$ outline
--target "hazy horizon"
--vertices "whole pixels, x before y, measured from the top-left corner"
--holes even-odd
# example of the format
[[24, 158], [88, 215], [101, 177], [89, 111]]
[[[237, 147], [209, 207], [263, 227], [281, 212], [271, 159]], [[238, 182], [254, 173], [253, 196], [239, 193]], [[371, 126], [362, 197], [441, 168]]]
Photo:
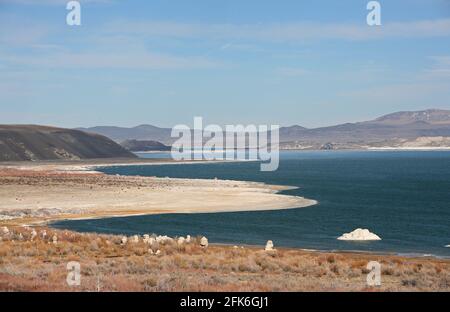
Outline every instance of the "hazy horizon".
[[[167, 126], [162, 126], [158, 124], [149, 123], [133, 124], [129, 125], [105, 124], [88, 125], [88, 126], [83, 125], [72, 127], [67, 127], [63, 125], [46, 124], [42, 124], [28, 123], [28, 125], [33, 125], [52, 126], [66, 128], [70, 128], [74, 129], [79, 128], [107, 127], [133, 128], [141, 126], [153, 126], [159, 128], [172, 128], [175, 124]], [[326, 127], [330, 127], [342, 124], [342, 123], [323, 125], [315, 127], [307, 127], [303, 125], [296, 123], [298, 124], [282, 124], [278, 126], [283, 127], [289, 127], [298, 126], [303, 127], [308, 129], [312, 129]], [[364, 120], [348, 121], [343, 123], [354, 123], [370, 121], [380, 117], [394, 113], [405, 112], [409, 111], [398, 111], [386, 113], [382, 115], [376, 116], [370, 119]], [[192, 124], [193, 119], [187, 120], [184, 124], [188, 125]], [[20, 124], [14, 123], [2, 123], [5, 125], [18, 125]], [[444, 109], [428, 108], [427, 110], [446, 110]], [[207, 120], [203, 120], [207, 124], [212, 124]], [[220, 126], [226, 126], [221, 124], [220, 124]]]

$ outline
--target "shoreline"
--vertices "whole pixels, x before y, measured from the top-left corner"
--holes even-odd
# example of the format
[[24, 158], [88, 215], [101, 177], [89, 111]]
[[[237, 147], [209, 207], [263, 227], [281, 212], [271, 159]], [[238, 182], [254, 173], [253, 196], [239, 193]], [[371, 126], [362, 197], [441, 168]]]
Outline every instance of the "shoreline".
[[[258, 182], [209, 179], [186, 179], [128, 176], [108, 175], [95, 170], [96, 168], [110, 166], [183, 164], [199, 163], [198, 161], [178, 162], [156, 159], [140, 160], [124, 160], [106, 161], [98, 160], [82, 162], [51, 162], [0, 164], [0, 194], [3, 200], [0, 204], [0, 224], [45, 224], [52, 221], [76, 219], [85, 219], [169, 213], [202, 213], [272, 210], [306, 207], [317, 204], [317, 201], [301, 197], [281, 194], [279, 192], [293, 188], [288, 186], [272, 185]], [[219, 163], [212, 161], [204, 161], [200, 163]], [[45, 214], [40, 216], [39, 211]]]
[[[143, 236], [132, 236], [124, 241], [122, 236], [107, 234], [89, 234], [36, 226], [37, 235], [33, 236], [31, 229], [20, 227], [9, 227], [9, 234], [0, 233], [2, 239], [0, 251], [0, 291], [176, 291], [258, 291], [262, 292], [275, 291], [450, 291], [450, 261], [445, 259], [408, 257], [370, 253], [323, 251], [278, 247], [274, 250], [265, 251], [263, 246], [240, 245], [236, 246], [213, 244], [205, 247], [200, 236], [190, 237], [189, 241], [176, 239], [148, 243]], [[72, 287], [65, 283], [67, 276], [67, 263], [75, 261], [82, 267], [80, 287]], [[366, 280], [374, 260], [380, 265], [381, 284], [377, 286], [369, 285]]]
[[[52, 228], [51, 224], [57, 222], [75, 220], [87, 220], [109, 218], [115, 218], [163, 214], [190, 213], [248, 212], [253, 211], [274, 210], [291, 209], [307, 207], [317, 205], [317, 201], [301, 197], [279, 194], [279, 192], [297, 188], [288, 186], [270, 185], [264, 183], [248, 181], [219, 180], [207, 179], [184, 179], [129, 176], [118, 176], [125, 180], [146, 179], [151, 179], [155, 182], [160, 183], [165, 183], [169, 181], [182, 182], [191, 182], [195, 181], [211, 183], [232, 183], [239, 184], [237, 188], [247, 188], [250, 187], [251, 191], [257, 191], [257, 195], [264, 194], [273, 194], [286, 199], [296, 199], [300, 201], [288, 201], [285, 203], [270, 204], [263, 207], [248, 207], [242, 208], [242, 204], [238, 207], [234, 209], [220, 209], [190, 210], [162, 209], [142, 210], [136, 209], [102, 210], [71, 214], [72, 213], [61, 213], [50, 216], [40, 217], [5, 219], [1, 219], [2, 206], [0, 202], [0, 225], [48, 226]], [[33, 171], [38, 174], [57, 173], [62, 173], [72, 175], [86, 175], [86, 177], [100, 176], [116, 178], [117, 176], [105, 174], [95, 170], [101, 167], [109, 167], [135, 165], [158, 165], [207, 164], [212, 164], [226, 162], [230, 161], [189, 161], [177, 162], [165, 159], [137, 159], [133, 160], [102, 161], [98, 160], [88, 161], [80, 163], [79, 161], [72, 162], [50, 162], [28, 163], [21, 166], [11, 165], [6, 166], [0, 162], [0, 175], [4, 168], [18, 168], [24, 172]], [[409, 258], [414, 257], [442, 259], [448, 259], [448, 257], [431, 254], [412, 253], [408, 254], [392, 251], [391, 252], [358, 250], [325, 250], [314, 250], [318, 252], [347, 253], [377, 254], [390, 255], [396, 255]], [[304, 250], [311, 250], [298, 247], [283, 247]], [[205, 185], [195, 186], [195, 188], [200, 187], [204, 189]], [[206, 185], [206, 187], [211, 187], [211, 185]], [[232, 186], [236, 189], [236, 184]], [[231, 243], [226, 245], [231, 246]]]
[[423, 151], [425, 152], [450, 151], [450, 147], [369, 147], [365, 148], [358, 149], [350, 148], [346, 149], [342, 148], [328, 150], [324, 149], [280, 149], [280, 152], [288, 152], [286, 151], [301, 152], [303, 151], [308, 152], [359, 152], [382, 151], [391, 151], [396, 152], [394, 151], [405, 152]]
[[[446, 261], [450, 261], [450, 256], [442, 256], [442, 255], [413, 252], [406, 253], [406, 252], [389, 251], [369, 250], [347, 249], [324, 249], [308, 248], [277, 245], [276, 249], [281, 250], [292, 251], [296, 250], [304, 252], [323, 254], [341, 254], [373, 256], [382, 256], [399, 257], [407, 259], [432, 259]], [[141, 215], [127, 215], [95, 217], [87, 218], [69, 219], [53, 220], [42, 224], [39, 226], [43, 226], [60, 231], [65, 230], [87, 235], [91, 234], [108, 235], [123, 235], [123, 233], [104, 233], [93, 231], [79, 231], [63, 228], [53, 227], [52, 224], [55, 223], [67, 221], [78, 221], [98, 219], [143, 216], [150, 214], [143, 214]], [[210, 242], [208, 245], [220, 247], [226, 247], [241, 246], [245, 248], [260, 249], [265, 247], [263, 245], [239, 243], [239, 242], [232, 243]], [[159, 234], [164, 236], [164, 233]]]

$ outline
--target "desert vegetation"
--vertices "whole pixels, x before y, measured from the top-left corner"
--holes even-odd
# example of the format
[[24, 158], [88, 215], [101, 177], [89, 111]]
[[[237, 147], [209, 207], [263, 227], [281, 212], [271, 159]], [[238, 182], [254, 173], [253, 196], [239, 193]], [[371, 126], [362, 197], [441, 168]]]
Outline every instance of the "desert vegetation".
[[[8, 227], [8, 232], [2, 230], [0, 245], [0, 291], [7, 291], [450, 291], [450, 262], [446, 260], [349, 253], [326, 253], [289, 249], [280, 249], [265, 251], [263, 246], [241, 246], [201, 245], [201, 236], [189, 239], [162, 239], [157, 241], [154, 235], [125, 238], [121, 236], [109, 235], [86, 234], [55, 230], [44, 227], [34, 228], [22, 227]], [[368, 261], [378, 261], [381, 265], [381, 286], [368, 286], [366, 282]], [[67, 264], [72, 261], [79, 262], [81, 270], [80, 286], [69, 286], [66, 281], [68, 273]]]

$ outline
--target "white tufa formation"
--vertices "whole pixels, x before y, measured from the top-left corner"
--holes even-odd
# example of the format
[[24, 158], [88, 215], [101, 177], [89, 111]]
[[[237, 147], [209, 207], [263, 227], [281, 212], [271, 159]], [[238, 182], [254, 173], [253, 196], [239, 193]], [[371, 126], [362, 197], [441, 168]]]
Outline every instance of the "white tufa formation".
[[31, 236], [30, 240], [32, 241], [36, 238], [37, 234], [37, 233], [34, 228], [31, 233]]
[[207, 248], [208, 246], [208, 239], [206, 237], [202, 237], [200, 241], [200, 246], [204, 248]]
[[274, 251], [274, 245], [272, 240], [268, 240], [265, 247], [265, 251]]
[[156, 237], [156, 241], [157, 243], [161, 243], [163, 244], [168, 242], [172, 242], [173, 240], [172, 238], [165, 235], [163, 236], [158, 236]]
[[123, 236], [121, 240], [121, 245], [126, 245], [128, 240], [126, 236]]
[[2, 229], [2, 234], [4, 235], [8, 235], [9, 233], [9, 229], [5, 226], [3, 226]]
[[47, 235], [47, 234], [46, 230], [43, 230], [42, 235], [42, 239], [45, 239]]
[[132, 238], [131, 242], [134, 243], [139, 243], [139, 236], [138, 235], [134, 235]]
[[150, 239], [150, 236], [148, 234], [144, 234], [143, 237], [143, 242], [146, 244], [148, 244]]
[[55, 246], [58, 242], [58, 239], [56, 233], [54, 236], [53, 234], [52, 241]]
[[187, 240], [183, 237], [179, 237], [177, 241], [178, 246], [179, 245], [183, 245], [185, 242]]
[[186, 239], [186, 243], [191, 243], [191, 236], [189, 235], [187, 235]]
[[152, 249], [148, 249], [149, 254], [152, 255], [153, 255], [157, 256], [161, 254], [161, 251], [158, 249], [155, 253]]
[[357, 241], [359, 241], [381, 240], [381, 238], [377, 235], [373, 233], [372, 233], [367, 229], [363, 229], [359, 228], [349, 233], [345, 233], [341, 236], [337, 238], [338, 240]]

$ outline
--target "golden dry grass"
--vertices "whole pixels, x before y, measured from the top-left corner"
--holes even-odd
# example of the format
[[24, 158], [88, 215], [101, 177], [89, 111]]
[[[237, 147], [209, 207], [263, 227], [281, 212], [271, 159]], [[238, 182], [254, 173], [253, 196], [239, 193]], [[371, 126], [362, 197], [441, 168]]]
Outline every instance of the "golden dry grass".
[[[175, 242], [153, 246], [153, 250], [162, 250], [159, 256], [152, 255], [148, 252], [149, 246], [141, 241], [135, 244], [129, 242], [123, 247], [120, 243], [121, 236], [84, 234], [42, 228], [36, 229], [38, 233], [45, 229], [48, 233], [46, 238], [39, 237], [30, 242], [31, 230], [21, 227], [11, 229], [14, 234], [3, 236], [0, 246], [0, 291], [222, 291], [450, 291], [450, 261], [444, 260], [378, 255], [346, 253], [323, 253], [289, 249], [281, 249], [276, 252], [268, 253], [257, 247], [234, 248], [230, 246], [210, 246], [206, 249], [200, 247], [198, 237], [192, 243], [179, 246]], [[381, 287], [369, 287], [366, 283], [366, 276], [369, 271], [366, 266], [369, 261], [377, 261], [381, 263]], [[68, 273], [66, 266], [69, 261], [78, 261], [81, 266], [81, 286], [67, 286], [66, 279]], [[54, 245], [51, 238], [55, 233], [58, 237], [58, 243]]]

